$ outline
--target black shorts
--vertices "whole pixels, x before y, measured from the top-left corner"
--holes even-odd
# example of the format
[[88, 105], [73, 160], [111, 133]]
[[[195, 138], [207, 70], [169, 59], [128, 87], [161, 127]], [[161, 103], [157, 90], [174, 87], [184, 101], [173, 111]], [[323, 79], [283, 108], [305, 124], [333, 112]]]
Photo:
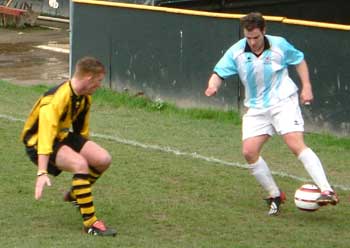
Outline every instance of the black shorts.
[[[48, 167], [47, 169], [49, 174], [56, 176], [58, 176], [61, 172], [62, 171], [58, 169], [55, 164], [56, 156], [59, 149], [62, 145], [66, 145], [74, 150], [74, 151], [79, 152], [88, 140], [82, 136], [71, 132], [70, 131], [68, 135], [64, 140], [60, 141], [55, 141], [53, 147], [53, 152], [50, 154]], [[32, 162], [37, 165], [38, 163], [38, 159], [37, 148], [33, 146], [31, 147], [26, 147], [26, 152]]]

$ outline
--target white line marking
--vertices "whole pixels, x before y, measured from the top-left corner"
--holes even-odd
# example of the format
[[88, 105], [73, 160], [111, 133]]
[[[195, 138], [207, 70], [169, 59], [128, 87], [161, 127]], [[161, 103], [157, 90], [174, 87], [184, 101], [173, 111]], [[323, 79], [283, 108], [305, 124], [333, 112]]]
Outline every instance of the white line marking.
[[56, 52], [69, 54], [70, 53], [69, 49], [62, 48], [49, 46], [45, 45], [39, 45], [34, 47], [42, 49], [47, 50], [48, 50]]
[[[171, 153], [176, 155], [181, 156], [189, 157], [206, 161], [211, 163], [215, 163], [223, 165], [241, 168], [248, 169], [248, 164], [243, 164], [236, 162], [230, 162], [211, 157], [207, 157], [194, 152], [193, 153], [185, 152], [169, 147], [164, 147], [156, 145], [144, 144], [137, 141], [130, 140], [118, 137], [119, 136], [112, 136], [103, 134], [93, 133], [93, 131], [90, 136], [99, 138], [117, 142], [117, 143], [129, 145], [146, 149], [154, 150], [163, 152], [167, 153]], [[309, 179], [290, 174], [284, 172], [272, 171], [272, 174], [277, 176], [290, 178], [304, 183], [312, 181]], [[6, 119], [12, 121], [23, 122], [26, 120], [18, 118], [2, 114], [0, 114], [0, 118]], [[331, 185], [335, 188], [338, 188], [345, 191], [350, 191], [350, 186], [342, 185]]]
[[43, 16], [39, 15], [38, 18], [38, 19], [52, 21], [66, 23], [70, 24], [69, 23], [69, 19], [63, 18], [54, 18], [56, 17]]
[[5, 119], [12, 121], [25, 122], [25, 120], [23, 119], [18, 118], [2, 114], [0, 114], [0, 118]]
[[58, 31], [63, 29], [61, 28], [48, 26], [44, 25], [40, 25], [40, 27], [45, 28], [52, 30], [55, 30]]

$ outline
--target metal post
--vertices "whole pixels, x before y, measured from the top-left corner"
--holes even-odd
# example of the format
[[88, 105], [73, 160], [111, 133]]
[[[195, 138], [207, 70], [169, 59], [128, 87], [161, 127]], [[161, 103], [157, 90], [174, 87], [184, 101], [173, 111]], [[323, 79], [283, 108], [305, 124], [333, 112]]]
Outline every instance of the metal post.
[[69, 20], [69, 27], [70, 37], [69, 35], [70, 41], [70, 45], [69, 62], [69, 71], [70, 79], [72, 76], [72, 55], [73, 51], [72, 47], [73, 35], [73, 19], [74, 13], [73, 9], [74, 7], [73, 0], [71, 0], [69, 1], [70, 5]]

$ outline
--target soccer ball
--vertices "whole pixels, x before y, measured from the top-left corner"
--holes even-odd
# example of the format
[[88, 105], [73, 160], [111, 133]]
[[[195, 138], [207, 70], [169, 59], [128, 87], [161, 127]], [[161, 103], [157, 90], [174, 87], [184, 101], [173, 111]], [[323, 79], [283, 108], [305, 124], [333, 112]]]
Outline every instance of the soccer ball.
[[316, 185], [310, 184], [305, 184], [298, 188], [295, 193], [294, 200], [294, 201], [297, 208], [304, 211], [315, 211], [319, 209], [320, 207], [316, 201], [321, 195], [321, 191], [320, 190]]

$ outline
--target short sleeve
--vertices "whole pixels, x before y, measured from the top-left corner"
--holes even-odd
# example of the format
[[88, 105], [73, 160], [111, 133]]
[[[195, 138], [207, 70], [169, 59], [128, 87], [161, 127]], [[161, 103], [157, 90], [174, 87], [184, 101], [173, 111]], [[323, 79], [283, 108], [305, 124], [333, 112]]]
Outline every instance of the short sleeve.
[[218, 62], [214, 68], [213, 72], [214, 71], [219, 76], [224, 79], [225, 79], [229, 77], [238, 73], [236, 64], [233, 57], [233, 53], [232, 48], [231, 48], [227, 50], [223, 56]]
[[281, 44], [284, 52], [285, 58], [285, 63], [288, 65], [296, 65], [302, 62], [304, 58], [304, 53], [297, 49], [286, 40], [284, 38]]

